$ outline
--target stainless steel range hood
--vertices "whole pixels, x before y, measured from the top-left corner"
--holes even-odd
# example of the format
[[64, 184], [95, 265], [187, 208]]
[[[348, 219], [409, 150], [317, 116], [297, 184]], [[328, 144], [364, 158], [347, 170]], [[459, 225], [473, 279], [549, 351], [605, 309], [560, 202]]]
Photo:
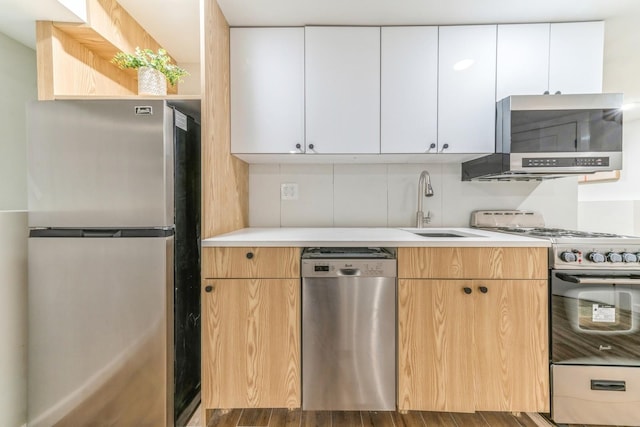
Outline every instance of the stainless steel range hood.
[[497, 103], [496, 119], [496, 153], [462, 163], [462, 180], [540, 180], [622, 169], [622, 94], [586, 94], [582, 95], [524, 95], [507, 97]]

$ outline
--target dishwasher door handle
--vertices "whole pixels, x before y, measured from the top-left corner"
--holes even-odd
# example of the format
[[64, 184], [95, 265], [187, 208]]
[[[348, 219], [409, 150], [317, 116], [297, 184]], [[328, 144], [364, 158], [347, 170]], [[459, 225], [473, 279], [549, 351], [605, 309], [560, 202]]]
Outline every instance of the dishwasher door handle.
[[361, 270], [357, 268], [340, 268], [342, 269], [338, 269], [337, 274], [339, 276], [360, 276], [361, 272]]

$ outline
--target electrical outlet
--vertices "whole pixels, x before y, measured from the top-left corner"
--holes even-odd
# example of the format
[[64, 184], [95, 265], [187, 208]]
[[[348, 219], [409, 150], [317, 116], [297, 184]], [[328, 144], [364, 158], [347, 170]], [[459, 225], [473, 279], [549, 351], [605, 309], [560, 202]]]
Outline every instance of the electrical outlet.
[[281, 184], [281, 200], [298, 200], [298, 184], [296, 183], [285, 183]]

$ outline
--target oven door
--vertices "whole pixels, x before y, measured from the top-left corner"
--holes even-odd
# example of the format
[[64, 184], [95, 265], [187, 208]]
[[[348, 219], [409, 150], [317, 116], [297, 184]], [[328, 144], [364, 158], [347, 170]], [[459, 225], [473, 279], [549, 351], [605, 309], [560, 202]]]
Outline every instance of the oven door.
[[554, 364], [614, 365], [621, 366], [640, 366], [640, 271], [624, 272], [614, 270], [593, 272], [586, 270], [551, 270], [551, 357]]

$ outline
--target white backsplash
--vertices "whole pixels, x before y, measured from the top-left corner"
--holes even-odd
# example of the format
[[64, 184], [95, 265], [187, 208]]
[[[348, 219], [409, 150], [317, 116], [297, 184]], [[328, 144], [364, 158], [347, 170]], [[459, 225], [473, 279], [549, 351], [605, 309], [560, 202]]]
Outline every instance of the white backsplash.
[[[417, 190], [418, 178], [422, 170], [429, 170], [435, 195], [424, 199], [424, 211], [431, 211], [431, 227], [465, 227], [469, 225], [470, 212], [477, 209], [515, 209], [536, 210], [543, 214], [547, 226], [575, 229], [577, 225], [577, 178], [564, 178], [538, 182], [464, 182], [460, 180], [460, 164], [413, 164], [331, 165], [251, 164], [250, 169], [250, 227], [411, 227], [415, 225], [415, 213], [417, 209]], [[285, 183], [298, 184], [298, 200], [280, 200], [280, 185]]]

